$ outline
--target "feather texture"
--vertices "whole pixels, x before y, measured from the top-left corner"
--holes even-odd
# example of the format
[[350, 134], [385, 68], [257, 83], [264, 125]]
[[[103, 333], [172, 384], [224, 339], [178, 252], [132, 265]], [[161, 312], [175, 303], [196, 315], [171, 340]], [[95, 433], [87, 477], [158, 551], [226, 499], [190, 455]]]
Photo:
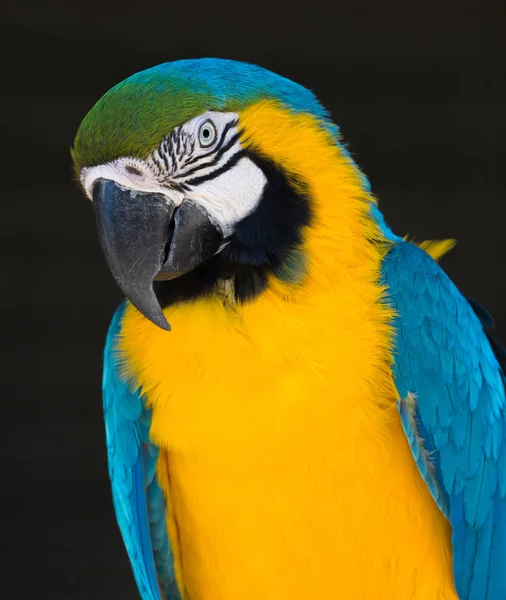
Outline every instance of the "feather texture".
[[207, 58], [182, 60], [162, 64], [135, 74], [115, 86], [101, 98], [84, 119], [76, 136], [72, 154], [77, 173], [84, 167], [108, 162], [120, 156], [133, 156], [146, 157], [174, 127], [209, 110], [229, 111], [236, 112], [264, 99], [277, 99], [294, 111], [308, 112], [326, 121], [326, 127], [337, 137], [338, 129], [328, 118], [328, 113], [320, 104], [312, 92], [296, 83], [255, 65], [222, 59]]
[[140, 393], [129, 391], [129, 385], [120, 378], [121, 362], [115, 350], [115, 345], [120, 329], [124, 308], [123, 303], [115, 313], [107, 337], [104, 359], [103, 388], [103, 402], [109, 471], [114, 505], [118, 523], [133, 570], [134, 576], [143, 600], [161, 600], [160, 587], [166, 600], [178, 600], [179, 596], [175, 582], [172, 555], [169, 545], [165, 520], [166, 505], [161, 489], [158, 484], [155, 472], [159, 451], [149, 440], [149, 431], [151, 420], [150, 412], [145, 407]]
[[[506, 597], [506, 463], [504, 375], [485, 333], [482, 323], [473, 308], [434, 261], [422, 250], [405, 241], [393, 246], [384, 261], [382, 272], [392, 306], [398, 315], [395, 321], [397, 336], [393, 369], [400, 399], [401, 416], [416, 462], [433, 495], [435, 483], [420, 454], [421, 444], [429, 452], [435, 464], [436, 489], [442, 488], [448, 497], [449, 517], [453, 531], [452, 537], [455, 583], [460, 600], [499, 600]], [[412, 394], [416, 395], [416, 405], [409, 420], [403, 417], [405, 400]], [[415, 418], [420, 424], [417, 435], [413, 425]]]
[[375, 200], [364, 190], [358, 170], [314, 117], [297, 115], [272, 102], [261, 102], [241, 113], [240, 121], [246, 147], [269, 159], [288, 174], [293, 184], [310, 193], [314, 218], [302, 241], [308, 267], [301, 281], [293, 282], [270, 277], [266, 289], [251, 302], [232, 307], [214, 295], [192, 302], [176, 303], [164, 309], [173, 327], [168, 335], [129, 306], [122, 324], [121, 349], [128, 363], [129, 374], [145, 394], [153, 415], [150, 438], [164, 450], [159, 459], [166, 460], [165, 478], [159, 468], [159, 481], [170, 502], [170, 516], [177, 530], [176, 569], [191, 600], [274, 600], [356, 598], [399, 600], [455, 600], [450, 550], [450, 528], [416, 467], [398, 415], [389, 359], [392, 311], [384, 302], [378, 278], [384, 253], [383, 223], [376, 223]]

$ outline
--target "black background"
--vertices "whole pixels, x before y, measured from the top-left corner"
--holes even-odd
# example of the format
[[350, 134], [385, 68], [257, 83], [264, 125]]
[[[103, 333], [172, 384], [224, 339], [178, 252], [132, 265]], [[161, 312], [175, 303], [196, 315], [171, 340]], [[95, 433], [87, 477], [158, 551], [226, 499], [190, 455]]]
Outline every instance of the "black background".
[[114, 518], [106, 470], [100, 389], [102, 348], [108, 322], [121, 296], [105, 266], [95, 239], [91, 208], [72, 180], [69, 150], [81, 118], [108, 88], [137, 70], [183, 57], [220, 56], [258, 63], [312, 88], [332, 113], [360, 167], [367, 173], [389, 223], [398, 234], [410, 234], [418, 239], [456, 237], [459, 245], [442, 263], [459, 287], [489, 308], [496, 317], [499, 337], [506, 341], [506, 293], [504, 259], [506, 92], [506, 26], [504, 2], [402, 2], [266, 3], [201, 3], [171, 0], [160, 3], [72, 2], [68, 1], [3, 4], [0, 125], [2, 129], [1, 218], [2, 415], [1, 513], [2, 525], [2, 598], [131, 599], [138, 598]]

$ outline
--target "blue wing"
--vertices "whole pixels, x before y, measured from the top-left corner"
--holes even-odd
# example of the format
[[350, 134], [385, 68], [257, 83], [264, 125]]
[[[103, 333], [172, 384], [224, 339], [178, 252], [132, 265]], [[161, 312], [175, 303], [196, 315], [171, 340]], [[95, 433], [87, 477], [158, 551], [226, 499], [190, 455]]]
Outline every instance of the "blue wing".
[[166, 529], [164, 496], [156, 480], [155, 469], [159, 451], [149, 442], [150, 413], [145, 407], [140, 392], [130, 390], [128, 384], [121, 379], [119, 371], [120, 362], [115, 353], [115, 342], [120, 330], [124, 307], [123, 303], [115, 313], [107, 337], [104, 358], [103, 387], [103, 402], [109, 471], [114, 506], [118, 523], [129, 557], [138, 588], [143, 600], [161, 600], [160, 588], [166, 600], [180, 600], [174, 576], [173, 560]]
[[502, 600], [506, 598], [506, 434], [504, 373], [497, 359], [500, 347], [489, 340], [480, 318], [486, 323], [486, 313], [465, 299], [433, 259], [421, 249], [407, 242], [394, 244], [384, 259], [382, 275], [390, 302], [397, 314], [395, 322], [396, 340], [393, 369], [396, 386], [400, 396], [399, 407], [402, 422], [418, 467], [436, 501], [451, 522], [455, 585], [461, 600]]

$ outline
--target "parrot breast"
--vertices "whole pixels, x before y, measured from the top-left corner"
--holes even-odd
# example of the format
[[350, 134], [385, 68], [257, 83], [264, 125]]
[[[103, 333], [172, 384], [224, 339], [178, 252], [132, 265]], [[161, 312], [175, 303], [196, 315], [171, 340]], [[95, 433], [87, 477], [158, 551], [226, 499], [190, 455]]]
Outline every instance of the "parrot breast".
[[457, 600], [453, 583], [449, 524], [435, 503], [416, 466], [396, 409], [397, 396], [391, 372], [392, 315], [378, 283], [382, 252], [375, 242], [381, 234], [369, 215], [372, 202], [352, 162], [310, 117], [295, 116], [264, 102], [241, 114], [242, 124], [254, 148], [305, 182], [313, 198], [314, 221], [303, 241], [309, 264], [305, 281], [295, 284], [271, 278], [264, 292], [247, 305], [231, 305], [218, 296], [170, 306], [165, 312], [173, 328], [169, 334], [156, 327], [130, 306], [123, 319], [120, 349], [128, 375], [142, 388], [152, 412], [151, 440], [162, 449], [157, 475], [168, 502], [168, 521], [176, 569], [185, 597], [194, 600], [272, 600], [366, 598], [397, 600], [437, 598]]

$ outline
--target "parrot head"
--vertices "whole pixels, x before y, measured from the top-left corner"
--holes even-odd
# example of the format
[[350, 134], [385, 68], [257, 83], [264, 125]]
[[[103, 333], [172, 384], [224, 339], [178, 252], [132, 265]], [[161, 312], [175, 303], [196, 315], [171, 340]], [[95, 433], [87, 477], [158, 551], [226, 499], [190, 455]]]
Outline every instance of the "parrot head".
[[108, 91], [87, 114], [79, 128], [72, 151], [76, 172], [87, 196], [93, 203], [99, 240], [112, 273], [121, 290], [140, 312], [161, 328], [171, 329], [161, 307], [213, 294], [219, 282], [232, 280], [236, 302], [247, 302], [265, 290], [270, 277], [295, 280], [304, 274], [304, 233], [314, 220], [311, 188], [290, 152], [316, 170], [321, 167], [311, 158], [320, 142], [341, 150], [346, 161], [353, 164], [338, 143], [338, 130], [312, 92], [295, 83], [255, 65], [220, 59], [194, 59], [162, 64], [131, 76]]

